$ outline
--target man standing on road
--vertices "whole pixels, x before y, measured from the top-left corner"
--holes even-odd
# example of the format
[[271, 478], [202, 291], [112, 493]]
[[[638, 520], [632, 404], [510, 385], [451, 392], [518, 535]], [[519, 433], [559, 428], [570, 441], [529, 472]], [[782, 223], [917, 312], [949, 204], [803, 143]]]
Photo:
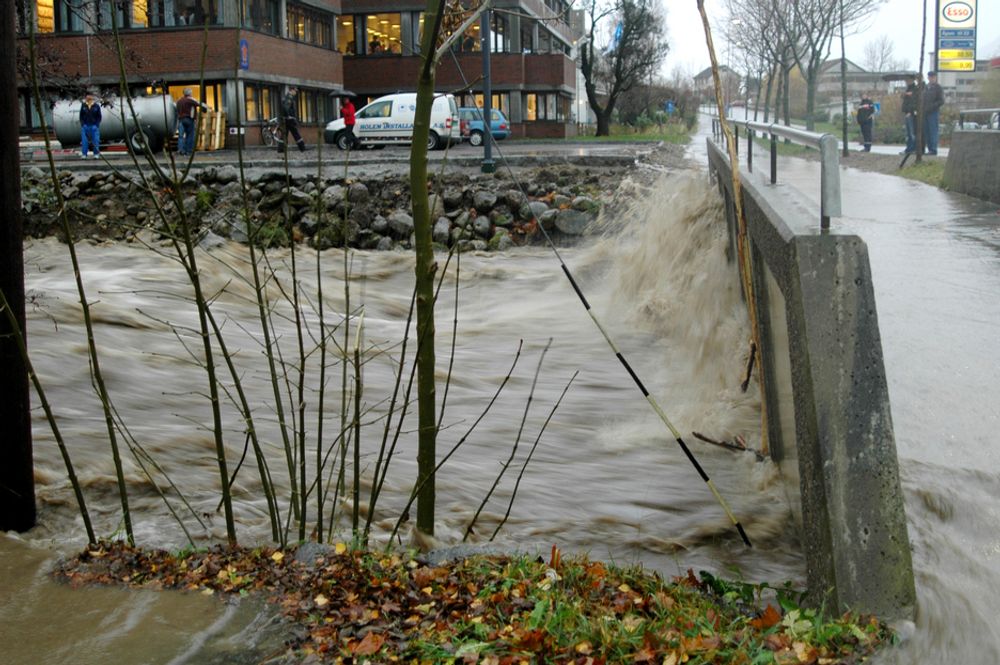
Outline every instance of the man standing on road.
[[178, 154], [188, 156], [193, 155], [195, 144], [195, 119], [196, 113], [199, 109], [207, 111], [209, 107], [203, 103], [193, 98], [193, 92], [191, 88], [184, 88], [183, 97], [175, 104], [179, 120], [178, 139]]
[[100, 158], [100, 126], [102, 119], [101, 105], [95, 101], [95, 96], [88, 92], [85, 96], [85, 100], [81, 106], [79, 116], [81, 128], [81, 159], [87, 159], [88, 146], [94, 159]]
[[937, 81], [936, 72], [932, 71], [928, 73], [928, 83], [923, 95], [923, 108], [924, 140], [926, 153], [930, 155], [937, 155], [938, 149], [939, 125], [939, 112], [944, 103], [943, 89]]
[[285, 129], [285, 141], [279, 144], [277, 148], [278, 152], [283, 152], [287, 146], [289, 134], [294, 137], [300, 151], [304, 152], [307, 148], [298, 130], [298, 123], [297, 86], [290, 86], [282, 101], [282, 109], [283, 121]]
[[341, 109], [342, 114], [345, 124], [345, 131], [347, 138], [347, 145], [349, 150], [355, 148], [356, 144], [356, 137], [354, 133], [355, 121], [355, 108], [350, 98], [346, 97]]
[[916, 151], [916, 122], [917, 100], [917, 87], [915, 77], [909, 75], [907, 86], [904, 92], [901, 106], [904, 117], [906, 132], [906, 146], [903, 154], [908, 154]]
[[856, 118], [861, 130], [863, 138], [864, 152], [871, 152], [872, 139], [873, 121], [875, 109], [873, 101], [865, 95], [861, 100], [857, 113]]

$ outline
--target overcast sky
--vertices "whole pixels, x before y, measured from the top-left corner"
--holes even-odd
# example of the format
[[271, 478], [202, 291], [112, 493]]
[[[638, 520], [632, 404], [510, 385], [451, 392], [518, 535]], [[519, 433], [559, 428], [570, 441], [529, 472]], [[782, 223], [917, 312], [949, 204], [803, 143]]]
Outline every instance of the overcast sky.
[[[888, 0], [874, 17], [867, 21], [862, 32], [846, 37], [846, 55], [849, 60], [862, 64], [865, 45], [883, 35], [889, 36], [894, 45], [894, 57], [898, 60], [908, 60], [911, 68], [916, 70], [919, 60], [922, 14], [918, 0]], [[679, 66], [693, 76], [710, 64], [700, 17], [697, 8], [697, 0], [661, 0], [666, 8], [670, 51], [664, 66], [664, 74], [670, 74]], [[977, 0], [977, 59], [1000, 57], [1000, 0]], [[724, 21], [725, 11], [720, 0], [705, 0], [706, 9], [713, 26], [713, 38], [720, 64], [726, 64], [725, 45], [715, 25]], [[935, 0], [927, 0], [928, 12], [928, 44], [932, 43], [935, 8]], [[839, 58], [839, 33], [831, 52], [831, 57]], [[925, 71], [929, 68], [925, 58]], [[929, 45], [925, 50], [932, 50]]]

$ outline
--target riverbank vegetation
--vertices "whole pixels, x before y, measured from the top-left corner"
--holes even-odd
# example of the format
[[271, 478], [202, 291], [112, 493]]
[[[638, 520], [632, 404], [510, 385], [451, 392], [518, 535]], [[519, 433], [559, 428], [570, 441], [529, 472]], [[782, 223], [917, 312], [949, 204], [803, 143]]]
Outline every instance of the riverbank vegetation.
[[[507, 664], [512, 663], [652, 663], [673, 665], [684, 663], [828, 665], [858, 663], [892, 638], [886, 627], [873, 618], [853, 615], [831, 618], [795, 605], [796, 594], [789, 589], [722, 581], [705, 572], [697, 577], [692, 571], [669, 580], [638, 567], [618, 567], [582, 557], [564, 558], [554, 545], [547, 559], [529, 556], [473, 556], [436, 564], [408, 553], [365, 551], [340, 543], [328, 548], [215, 548], [205, 551], [143, 551], [119, 542], [91, 546], [60, 567], [55, 576], [72, 584], [107, 584], [149, 589], [174, 589], [226, 598], [265, 594], [285, 618], [289, 640], [285, 653], [269, 654], [264, 663], [398, 662]], [[764, 594], [771, 594], [774, 604], [760, 603]]]

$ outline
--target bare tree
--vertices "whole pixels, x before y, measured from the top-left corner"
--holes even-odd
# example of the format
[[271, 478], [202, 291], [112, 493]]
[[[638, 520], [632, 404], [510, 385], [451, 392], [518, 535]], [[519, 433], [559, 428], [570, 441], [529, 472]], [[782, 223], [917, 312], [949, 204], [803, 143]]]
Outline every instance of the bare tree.
[[888, 36], [883, 34], [876, 39], [865, 44], [862, 65], [870, 71], [877, 72], [889, 71], [895, 68], [894, 51], [894, 45], [892, 40]]
[[[841, 29], [842, 24], [846, 28], [856, 25], [872, 14], [884, 0], [799, 0], [789, 3], [784, 3], [777, 0], [770, 0], [780, 23], [781, 30], [788, 35], [796, 32], [798, 38], [786, 40], [792, 45], [793, 57], [806, 82], [806, 107], [805, 112], [807, 129], [813, 130], [817, 88], [822, 66], [829, 57], [833, 38]], [[777, 11], [780, 4], [783, 10]]]
[[650, 75], [658, 70], [669, 49], [666, 38], [664, 17], [655, 0], [586, 0], [584, 8], [588, 17], [587, 32], [580, 53], [580, 64], [585, 83], [588, 102], [597, 119], [597, 136], [608, 136], [610, 129], [610, 120], [620, 96], [640, 83], [648, 80]]

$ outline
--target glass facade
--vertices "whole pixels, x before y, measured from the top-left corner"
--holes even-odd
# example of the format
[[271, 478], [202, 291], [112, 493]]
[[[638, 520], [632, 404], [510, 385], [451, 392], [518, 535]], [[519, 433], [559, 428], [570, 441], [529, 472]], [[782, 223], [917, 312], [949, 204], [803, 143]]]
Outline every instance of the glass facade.
[[280, 92], [277, 86], [264, 84], [250, 83], [244, 83], [245, 111], [245, 122], [264, 122], [278, 115], [278, 104], [280, 97]]
[[275, 35], [279, 34], [280, 24], [279, 4], [278, 0], [244, 0], [244, 27]]
[[364, 45], [368, 55], [389, 55], [402, 53], [401, 24], [401, 13], [383, 13], [364, 16]]
[[529, 93], [524, 95], [524, 120], [529, 121], [565, 121], [568, 101], [556, 93]]
[[287, 4], [287, 38], [330, 49], [332, 45], [332, 14], [299, 5]]
[[344, 54], [353, 55], [358, 54], [355, 36], [355, 17], [351, 15], [342, 16], [338, 15], [335, 20], [336, 29], [336, 38], [337, 50]]

